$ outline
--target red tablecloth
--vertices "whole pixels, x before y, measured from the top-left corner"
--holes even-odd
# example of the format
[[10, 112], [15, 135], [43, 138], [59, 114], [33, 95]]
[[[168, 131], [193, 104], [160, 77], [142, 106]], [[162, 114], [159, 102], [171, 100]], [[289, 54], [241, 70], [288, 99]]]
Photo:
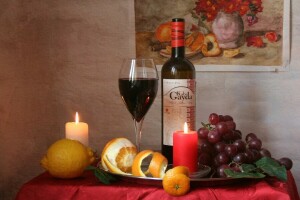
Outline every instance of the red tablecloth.
[[286, 183], [278, 181], [274, 179], [267, 179], [256, 181], [243, 182], [240, 184], [235, 184], [223, 186], [211, 187], [197, 187], [191, 188], [190, 192], [187, 195], [175, 198], [169, 195], [161, 187], [137, 184], [121, 181], [116, 182], [110, 185], [105, 185], [99, 182], [98, 181], [91, 172], [85, 172], [82, 178], [67, 180], [62, 180], [51, 177], [47, 172], [40, 175], [23, 185], [16, 197], [16, 200], [33, 200], [37, 199], [46, 200], [67, 200], [71, 199], [78, 200], [87, 200], [102, 199], [106, 200], [111, 199], [138, 199], [153, 200], [164, 199], [215, 200], [248, 200], [300, 200], [295, 182], [291, 172], [288, 172], [288, 180]]

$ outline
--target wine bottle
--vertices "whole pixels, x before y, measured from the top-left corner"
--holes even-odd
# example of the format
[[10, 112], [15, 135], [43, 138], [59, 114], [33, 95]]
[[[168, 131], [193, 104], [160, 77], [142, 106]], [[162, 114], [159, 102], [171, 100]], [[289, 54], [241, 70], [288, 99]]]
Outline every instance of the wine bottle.
[[174, 18], [172, 21], [172, 42], [171, 40], [172, 51], [170, 59], [164, 63], [161, 71], [162, 101], [162, 153], [167, 158], [169, 163], [173, 164], [173, 132], [177, 130], [183, 130], [184, 123], [187, 122], [189, 130], [195, 130], [195, 113], [196, 105], [195, 94], [196, 90], [195, 71], [194, 65], [185, 57], [185, 32], [184, 34], [185, 24], [184, 19], [180, 18]]

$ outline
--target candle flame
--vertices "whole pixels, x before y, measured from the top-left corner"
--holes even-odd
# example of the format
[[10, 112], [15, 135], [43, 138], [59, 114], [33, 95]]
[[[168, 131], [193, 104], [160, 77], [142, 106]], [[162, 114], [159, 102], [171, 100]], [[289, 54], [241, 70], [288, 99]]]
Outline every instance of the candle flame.
[[78, 112], [76, 112], [75, 117], [75, 122], [76, 124], [79, 123], [79, 117]]
[[188, 126], [186, 121], [184, 124], [184, 133], [188, 133]]

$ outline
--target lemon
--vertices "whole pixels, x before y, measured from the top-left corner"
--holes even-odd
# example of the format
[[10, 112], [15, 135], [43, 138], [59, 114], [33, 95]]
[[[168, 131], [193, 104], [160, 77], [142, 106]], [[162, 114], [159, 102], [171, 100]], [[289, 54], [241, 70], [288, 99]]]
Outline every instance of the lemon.
[[46, 170], [53, 176], [59, 178], [65, 178], [63, 179], [73, 178], [81, 176], [85, 168], [92, 163], [95, 159], [92, 150], [88, 148], [78, 141], [74, 140], [66, 139], [61, 139], [52, 144], [48, 149], [46, 155], [42, 158], [41, 163], [42, 167]]

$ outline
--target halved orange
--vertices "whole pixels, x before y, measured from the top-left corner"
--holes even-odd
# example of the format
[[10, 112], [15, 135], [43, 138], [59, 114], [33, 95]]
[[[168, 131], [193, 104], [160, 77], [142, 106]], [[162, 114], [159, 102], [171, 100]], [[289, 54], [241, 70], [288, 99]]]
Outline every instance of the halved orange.
[[152, 156], [154, 152], [151, 150], [144, 150], [140, 152], [136, 155], [136, 156], [133, 161], [132, 168], [132, 174], [135, 176], [140, 176], [145, 177], [148, 172], [148, 170], [147, 170], [144, 172], [143, 173], [141, 166], [142, 168], [142, 164], [143, 160], [147, 158], [148, 157]]
[[203, 55], [207, 57], [217, 56], [222, 52], [220, 48], [217, 40], [215, 35], [211, 33], [210, 33], [206, 35], [204, 39], [204, 42], [201, 49]]
[[167, 167], [168, 163], [168, 161], [162, 154], [158, 152], [154, 152], [148, 169], [151, 175], [156, 178], [161, 178], [165, 175], [165, 171]]

